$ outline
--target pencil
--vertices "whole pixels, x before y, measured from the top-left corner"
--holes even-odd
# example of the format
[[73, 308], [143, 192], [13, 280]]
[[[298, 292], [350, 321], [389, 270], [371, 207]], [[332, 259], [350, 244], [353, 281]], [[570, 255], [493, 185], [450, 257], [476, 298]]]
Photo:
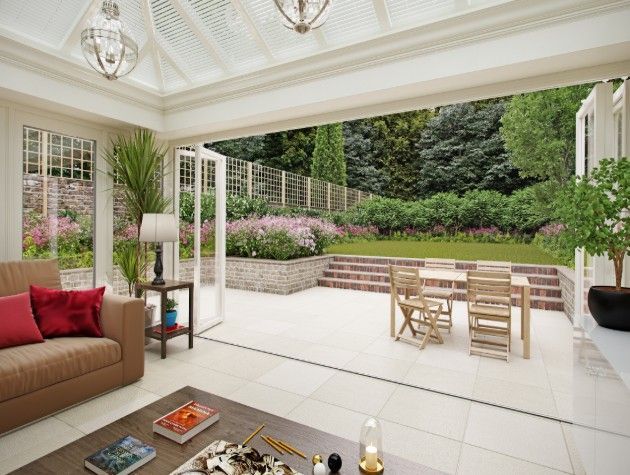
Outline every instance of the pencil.
[[245, 445], [264, 428], [265, 424], [261, 424], [249, 437], [248, 436], [245, 440], [242, 445]]
[[267, 436], [261, 435], [261, 438], [282, 455], [284, 455], [284, 453], [281, 449], [279, 445], [280, 444], [277, 444]]
[[294, 454], [295, 452], [287, 447], [285, 443], [284, 443], [278, 439], [273, 439], [270, 437], [268, 437], [272, 440], [277, 444], [283, 449], [290, 454]]
[[282, 441], [278, 442], [284, 447], [285, 447], [296, 454], [305, 459], [306, 459], [306, 456], [300, 451], [296, 449], [292, 446], [286, 443], [287, 442], [280, 442]]

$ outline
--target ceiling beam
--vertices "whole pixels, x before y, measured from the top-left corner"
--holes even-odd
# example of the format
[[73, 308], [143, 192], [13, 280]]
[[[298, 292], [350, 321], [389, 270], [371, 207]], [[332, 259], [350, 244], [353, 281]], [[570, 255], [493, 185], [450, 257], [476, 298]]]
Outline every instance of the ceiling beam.
[[372, 0], [374, 9], [380, 25], [381, 31], [387, 31], [391, 29], [391, 20], [386, 2], [386, 0]]
[[162, 92], [165, 88], [164, 79], [158, 49], [158, 44], [156, 36], [150, 3], [150, 0], [144, 0], [141, 4], [142, 14], [147, 36], [147, 43], [143, 49], [150, 49], [152, 57], [152, 61], [156, 77], [158, 81], [158, 89]]
[[78, 17], [72, 28], [70, 28], [63, 38], [60, 44], [60, 50], [65, 53], [70, 53], [75, 44], [75, 41], [80, 42], [80, 33], [84, 30], [89, 19], [95, 15], [101, 4], [101, 0], [91, 0], [82, 15]]
[[213, 59], [217, 66], [222, 69], [224, 73], [229, 73], [229, 68], [227, 64], [220, 53], [220, 48], [214, 40], [205, 34], [198, 22], [183, 5], [181, 0], [171, 0], [171, 4], [175, 9], [182, 19], [204, 47]]
[[269, 46], [260, 33], [253, 21], [245, 6], [241, 0], [231, 0], [233, 6], [240, 16], [248, 28], [258, 46], [265, 56], [270, 63], [275, 59]]
[[159, 54], [163, 56], [164, 58], [169, 64], [177, 73], [179, 75], [185, 80], [188, 85], [192, 85], [192, 81], [190, 77], [186, 73], [177, 63], [173, 58], [173, 56], [169, 53], [158, 43], [157, 47]]

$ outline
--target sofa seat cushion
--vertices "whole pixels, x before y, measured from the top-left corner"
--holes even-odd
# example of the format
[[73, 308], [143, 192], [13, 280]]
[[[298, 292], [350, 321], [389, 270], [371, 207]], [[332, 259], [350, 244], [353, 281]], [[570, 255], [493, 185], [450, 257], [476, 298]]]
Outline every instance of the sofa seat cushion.
[[8, 348], [0, 349], [0, 402], [85, 374], [121, 361], [121, 348], [119, 344], [112, 340], [106, 338], [74, 337], [62, 337], [46, 340], [42, 343], [25, 345]]

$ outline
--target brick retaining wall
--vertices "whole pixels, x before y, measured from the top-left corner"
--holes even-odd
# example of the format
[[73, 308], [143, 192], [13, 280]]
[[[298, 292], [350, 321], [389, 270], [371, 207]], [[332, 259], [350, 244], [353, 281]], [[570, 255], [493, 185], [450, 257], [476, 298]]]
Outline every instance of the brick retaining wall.
[[575, 274], [574, 270], [563, 266], [558, 266], [558, 275], [562, 298], [564, 303], [564, 311], [569, 320], [573, 321], [574, 312]]
[[[286, 295], [317, 286], [318, 281], [333, 258], [328, 256], [317, 256], [286, 261], [280, 261], [230, 257], [226, 258], [226, 286], [230, 288]], [[61, 270], [62, 288], [67, 289], [83, 289], [92, 287], [93, 277], [93, 268]], [[214, 280], [214, 257], [206, 257], [201, 259], [201, 279], [203, 284], [212, 284]], [[180, 279], [185, 280], [193, 280], [194, 266], [194, 259], [180, 260]], [[127, 295], [127, 286], [118, 269], [114, 267], [114, 292], [120, 294]], [[152, 264], [148, 273], [152, 276]]]

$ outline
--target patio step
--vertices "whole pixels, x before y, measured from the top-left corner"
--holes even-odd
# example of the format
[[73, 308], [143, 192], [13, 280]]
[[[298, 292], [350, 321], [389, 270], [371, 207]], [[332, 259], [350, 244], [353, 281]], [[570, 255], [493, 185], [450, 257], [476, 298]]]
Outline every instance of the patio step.
[[[320, 286], [373, 292], [390, 293], [388, 269], [388, 264], [415, 267], [424, 267], [424, 259], [411, 259], [355, 256], [335, 256], [319, 281]], [[563, 304], [556, 267], [550, 266], [543, 266], [514, 264], [512, 268], [513, 273], [528, 277], [531, 287], [531, 308], [563, 311]], [[466, 300], [466, 285], [462, 282], [458, 282], [455, 287], [454, 298], [461, 301]], [[476, 263], [467, 261], [457, 261], [457, 270], [475, 269]], [[449, 284], [445, 282], [427, 280], [426, 285], [430, 288], [450, 288]], [[515, 287], [512, 291], [512, 304], [520, 307], [520, 292]]]

